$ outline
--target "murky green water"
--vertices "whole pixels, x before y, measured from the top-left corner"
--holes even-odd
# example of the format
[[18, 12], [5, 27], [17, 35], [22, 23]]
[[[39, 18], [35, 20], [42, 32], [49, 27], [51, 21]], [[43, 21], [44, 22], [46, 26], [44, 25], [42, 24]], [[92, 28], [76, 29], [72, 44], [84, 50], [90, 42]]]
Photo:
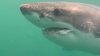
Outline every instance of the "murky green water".
[[[37, 1], [47, 1], [45, 0], [0, 0], [0, 56], [97, 56], [97, 55], [90, 54], [86, 53], [71, 51], [65, 51], [61, 49], [63, 48], [51, 42], [44, 38], [45, 37], [41, 34], [41, 30], [32, 24], [27, 20], [24, 17], [21, 13], [19, 9], [20, 4], [25, 3]], [[67, 1], [80, 2], [84, 3], [88, 3], [98, 5], [100, 5], [100, 0], [65, 0]], [[99, 56], [100, 56], [99, 54], [98, 56]]]

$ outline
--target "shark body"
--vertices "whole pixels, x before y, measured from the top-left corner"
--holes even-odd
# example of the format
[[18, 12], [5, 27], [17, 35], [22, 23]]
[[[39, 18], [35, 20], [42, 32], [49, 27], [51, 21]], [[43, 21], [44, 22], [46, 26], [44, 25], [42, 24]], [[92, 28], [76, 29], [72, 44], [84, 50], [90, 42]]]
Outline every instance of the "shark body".
[[22, 4], [20, 8], [23, 15], [32, 23], [38, 27], [42, 30], [44, 35], [45, 35], [47, 39], [59, 45], [64, 47], [65, 49], [70, 50], [76, 50], [83, 51], [96, 54], [100, 54], [100, 8], [96, 6], [88, 4], [79, 3], [69, 2], [33, 2], [35, 3], [23, 4]]

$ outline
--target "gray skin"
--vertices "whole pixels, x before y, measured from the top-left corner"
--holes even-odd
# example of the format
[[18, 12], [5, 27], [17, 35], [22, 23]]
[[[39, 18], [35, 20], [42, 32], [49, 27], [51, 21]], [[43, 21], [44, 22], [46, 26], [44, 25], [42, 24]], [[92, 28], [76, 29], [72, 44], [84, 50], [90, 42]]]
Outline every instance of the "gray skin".
[[34, 2], [36, 3], [22, 4], [20, 8], [20, 9], [23, 15], [31, 22], [42, 30], [44, 35], [45, 35], [47, 39], [63, 47], [65, 48], [63, 49], [70, 50], [76, 50], [92, 53], [96, 54], [100, 54], [100, 8], [93, 5], [85, 4], [81, 3], [67, 2]]

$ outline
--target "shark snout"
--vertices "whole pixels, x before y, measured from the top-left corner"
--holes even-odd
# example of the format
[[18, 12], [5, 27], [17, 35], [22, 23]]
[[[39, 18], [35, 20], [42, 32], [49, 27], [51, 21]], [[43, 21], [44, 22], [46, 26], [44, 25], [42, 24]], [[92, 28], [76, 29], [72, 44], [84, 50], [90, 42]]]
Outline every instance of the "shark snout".
[[19, 7], [22, 8], [28, 9], [32, 6], [29, 4], [23, 4]]
[[31, 5], [29, 4], [22, 4], [20, 7], [21, 12], [24, 14], [31, 14]]

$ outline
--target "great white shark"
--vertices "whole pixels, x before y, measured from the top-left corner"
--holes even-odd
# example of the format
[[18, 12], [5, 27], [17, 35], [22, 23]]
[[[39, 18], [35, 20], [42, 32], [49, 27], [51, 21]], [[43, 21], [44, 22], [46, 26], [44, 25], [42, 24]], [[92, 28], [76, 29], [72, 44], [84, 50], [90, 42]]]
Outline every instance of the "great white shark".
[[42, 30], [44, 35], [45, 35], [47, 39], [63, 47], [64, 49], [69, 50], [76, 50], [92, 53], [96, 54], [100, 54], [100, 8], [94, 5], [81, 3], [71, 2], [34, 2], [32, 3], [22, 4], [20, 7], [20, 9], [23, 15], [31, 22]]

